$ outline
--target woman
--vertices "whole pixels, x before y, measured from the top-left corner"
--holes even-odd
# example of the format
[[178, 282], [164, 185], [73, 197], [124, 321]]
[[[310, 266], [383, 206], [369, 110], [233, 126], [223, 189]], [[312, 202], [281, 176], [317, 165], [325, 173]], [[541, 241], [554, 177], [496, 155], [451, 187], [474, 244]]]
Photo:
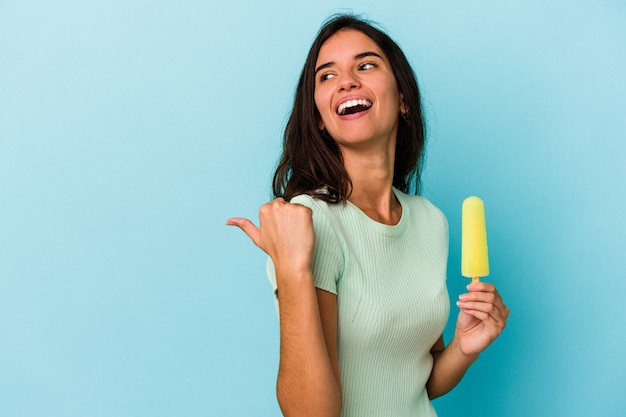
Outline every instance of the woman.
[[230, 218], [226, 224], [240, 227], [270, 258], [267, 270], [277, 292], [280, 326], [280, 361], [276, 392], [284, 416], [365, 417], [435, 416], [430, 400], [453, 389], [470, 365], [504, 328], [509, 312], [493, 285], [486, 283], [471, 284], [458, 302], [460, 309], [454, 337], [446, 348], [442, 336], [450, 307], [445, 283], [448, 245], [447, 223], [442, 213], [423, 197], [407, 194], [418, 190], [424, 135], [419, 93], [415, 77], [402, 51], [387, 35], [363, 20], [350, 16], [336, 16], [323, 26], [311, 47], [297, 88], [294, 107], [285, 131], [283, 155], [272, 183], [276, 199], [260, 208], [260, 227], [243, 218]]

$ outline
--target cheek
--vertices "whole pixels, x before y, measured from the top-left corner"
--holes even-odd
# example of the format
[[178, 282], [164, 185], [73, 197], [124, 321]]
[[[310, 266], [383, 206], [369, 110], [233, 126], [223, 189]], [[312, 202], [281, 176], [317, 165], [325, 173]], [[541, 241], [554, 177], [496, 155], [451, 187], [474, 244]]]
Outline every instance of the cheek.
[[390, 76], [380, 80], [379, 86], [381, 90], [386, 92], [386, 96], [389, 103], [393, 104], [397, 104], [397, 110], [400, 110], [400, 105], [402, 101], [401, 93], [400, 93], [398, 85], [394, 77]]
[[390, 92], [390, 100], [394, 103], [398, 103], [398, 109], [402, 101], [400, 92], [398, 91], [398, 87], [394, 80], [391, 83], [390, 81], [387, 87], [389, 92]]
[[389, 96], [390, 106], [390, 111], [394, 113], [399, 113], [402, 109], [402, 101], [401, 97], [399, 93], [394, 92]]
[[316, 88], [314, 95], [314, 100], [316, 108], [319, 114], [321, 119], [318, 127], [320, 131], [326, 129], [326, 121], [325, 123], [326, 116], [323, 110], [324, 108], [321, 102], [321, 99], [318, 91]]
[[324, 95], [322, 91], [316, 89], [314, 95], [314, 99], [316, 107], [318, 111], [322, 117], [322, 120], [326, 118], [330, 108], [329, 99]]
[[316, 91], [314, 95], [314, 100], [316, 108], [317, 108], [319, 112], [321, 108], [320, 103], [320, 98], [318, 92]]

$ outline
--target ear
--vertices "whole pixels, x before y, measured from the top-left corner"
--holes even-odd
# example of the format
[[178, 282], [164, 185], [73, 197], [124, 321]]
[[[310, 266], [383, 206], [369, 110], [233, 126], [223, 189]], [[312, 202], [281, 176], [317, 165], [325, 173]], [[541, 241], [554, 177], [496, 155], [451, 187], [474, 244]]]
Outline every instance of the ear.
[[410, 119], [410, 109], [408, 103], [407, 105], [404, 99], [404, 94], [400, 93], [401, 102], [399, 108], [400, 106], [400, 115], [404, 120], [408, 122]]
[[320, 120], [318, 128], [320, 132], [323, 132], [325, 130], [325, 126], [323, 122], [323, 121]]
[[400, 95], [400, 113], [404, 115], [407, 114], [408, 110], [408, 106], [405, 103], [404, 96], [401, 92]]

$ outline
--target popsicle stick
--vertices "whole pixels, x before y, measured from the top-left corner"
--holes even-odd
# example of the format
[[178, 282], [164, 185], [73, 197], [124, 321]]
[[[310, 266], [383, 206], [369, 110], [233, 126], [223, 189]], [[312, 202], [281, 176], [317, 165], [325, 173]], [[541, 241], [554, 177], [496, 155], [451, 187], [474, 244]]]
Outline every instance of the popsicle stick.
[[472, 284], [478, 283], [479, 281], [479, 277], [473, 277], [472, 280]]

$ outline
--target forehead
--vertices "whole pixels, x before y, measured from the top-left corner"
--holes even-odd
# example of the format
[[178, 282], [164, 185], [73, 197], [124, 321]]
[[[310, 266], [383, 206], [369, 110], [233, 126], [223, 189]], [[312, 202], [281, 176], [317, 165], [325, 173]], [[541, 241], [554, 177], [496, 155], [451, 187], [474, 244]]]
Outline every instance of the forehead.
[[317, 57], [316, 66], [328, 62], [334, 62], [343, 59], [353, 59], [357, 55], [364, 52], [375, 52], [385, 58], [384, 53], [372, 39], [362, 32], [352, 29], [343, 29], [331, 36], [321, 47]]

